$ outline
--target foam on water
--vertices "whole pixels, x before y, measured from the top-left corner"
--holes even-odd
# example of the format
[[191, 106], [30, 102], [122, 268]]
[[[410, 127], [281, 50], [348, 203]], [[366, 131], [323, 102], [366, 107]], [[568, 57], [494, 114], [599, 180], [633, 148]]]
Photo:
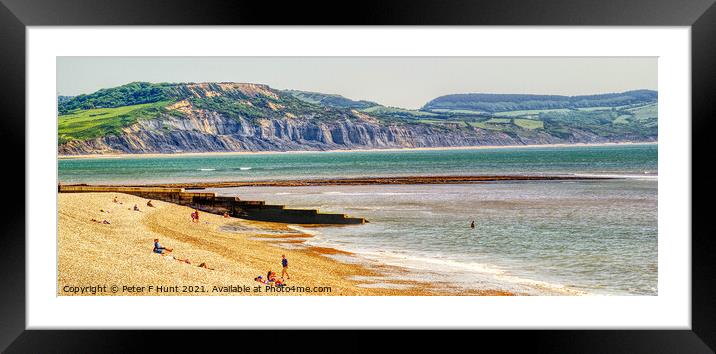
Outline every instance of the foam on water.
[[641, 175], [629, 174], [606, 174], [608, 173], [600, 174], [574, 174], [574, 176], [579, 177], [590, 177], [613, 178], [629, 179], [646, 180], [650, 180], [654, 181], [658, 180], [658, 176], [649, 174], [645, 173]]
[[480, 290], [497, 289], [529, 295], [590, 295], [585, 291], [570, 288], [562, 284], [548, 282], [514, 276], [494, 265], [471, 262], [462, 262], [434, 257], [421, 257], [384, 251], [371, 251], [336, 245], [332, 242], [319, 239], [310, 239], [305, 244], [326, 247], [339, 248], [352, 253], [356, 256], [330, 257], [339, 261], [352, 264], [369, 262], [394, 266], [410, 270], [407, 280], [434, 282], [441, 281], [451, 283], [463, 288]]

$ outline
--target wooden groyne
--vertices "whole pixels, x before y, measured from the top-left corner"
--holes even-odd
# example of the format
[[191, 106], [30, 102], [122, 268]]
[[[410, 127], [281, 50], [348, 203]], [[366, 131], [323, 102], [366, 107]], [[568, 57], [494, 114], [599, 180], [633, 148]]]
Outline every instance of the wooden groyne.
[[270, 205], [262, 201], [242, 200], [238, 197], [217, 196], [216, 193], [200, 192], [188, 192], [183, 188], [110, 186], [72, 185], [58, 185], [58, 193], [121, 193], [133, 195], [148, 199], [169, 202], [189, 207], [206, 212], [222, 215], [226, 213], [234, 217], [251, 220], [299, 224], [362, 224], [368, 222], [363, 218], [348, 217], [344, 214], [322, 213], [314, 209], [288, 209], [282, 205]]

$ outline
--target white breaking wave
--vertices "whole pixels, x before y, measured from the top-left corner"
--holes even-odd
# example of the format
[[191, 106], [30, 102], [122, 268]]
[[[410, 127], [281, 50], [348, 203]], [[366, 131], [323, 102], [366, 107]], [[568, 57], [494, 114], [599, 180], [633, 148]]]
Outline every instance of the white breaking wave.
[[319, 244], [352, 252], [357, 256], [370, 261], [376, 261], [383, 264], [409, 269], [417, 272], [416, 276], [420, 277], [419, 272], [434, 273], [439, 273], [448, 278], [458, 279], [458, 285], [468, 288], [478, 284], [477, 288], [497, 288], [518, 293], [525, 293], [533, 295], [590, 295], [590, 293], [565, 286], [561, 284], [524, 278], [509, 274], [508, 272], [496, 266], [477, 262], [462, 262], [453, 260], [403, 254], [386, 251], [373, 251], [347, 248], [343, 245], [337, 245], [314, 238], [307, 240], [306, 244]]
[[425, 193], [420, 193], [398, 192], [344, 192], [331, 191], [327, 192], [320, 193], [326, 195], [331, 195], [354, 196], [361, 196], [365, 195], [372, 196], [380, 195], [387, 196], [410, 195], [427, 194]]
[[319, 235], [321, 233], [314, 229], [306, 228], [295, 225], [288, 225], [288, 228], [313, 236]]
[[658, 175], [651, 175], [647, 174], [639, 175], [612, 174], [574, 174], [575, 177], [591, 177], [614, 178], [634, 179], [641, 180], [658, 180]]
[[240, 167], [239, 169], [243, 171], [247, 170], [251, 170], [253, 168], [251, 167]]
[[201, 171], [214, 171], [217, 169], [211, 168], [201, 168], [197, 170]]

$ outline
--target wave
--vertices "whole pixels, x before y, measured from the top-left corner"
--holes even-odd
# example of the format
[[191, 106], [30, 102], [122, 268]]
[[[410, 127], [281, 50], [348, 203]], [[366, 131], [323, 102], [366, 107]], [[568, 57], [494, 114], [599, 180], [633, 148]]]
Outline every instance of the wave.
[[306, 228], [295, 225], [288, 225], [287, 227], [296, 231], [307, 234], [313, 236], [320, 235], [320, 231], [319, 233], [317, 230], [310, 228]]
[[250, 170], [253, 168], [251, 167], [241, 167], [238, 169], [244, 171], [248, 170]]
[[329, 195], [354, 196], [365, 196], [363, 195], [374, 196], [378, 195], [387, 196], [411, 195], [429, 194], [427, 193], [421, 193], [399, 192], [344, 192], [331, 191], [327, 192], [323, 192], [320, 194]]
[[487, 289], [496, 288], [517, 293], [524, 293], [532, 295], [591, 295], [588, 292], [572, 288], [562, 284], [526, 278], [514, 275], [495, 265], [483, 263], [458, 261], [451, 259], [439, 258], [439, 255], [432, 257], [405, 254], [387, 251], [378, 251], [347, 247], [343, 245], [337, 246], [335, 244], [315, 238], [307, 241], [308, 244], [322, 244], [326, 246], [346, 250], [361, 258], [382, 264], [404, 268], [412, 271], [410, 275], [416, 277], [418, 281], [435, 281], [432, 275], [438, 274], [449, 281], [461, 287]]
[[642, 180], [658, 180], [658, 175], [648, 174], [650, 172], [646, 171], [642, 175], [634, 174], [578, 174], [574, 174], [575, 177], [592, 177], [613, 178], [633, 179]]
[[200, 171], [216, 171], [216, 169], [212, 168], [201, 168], [196, 170]]

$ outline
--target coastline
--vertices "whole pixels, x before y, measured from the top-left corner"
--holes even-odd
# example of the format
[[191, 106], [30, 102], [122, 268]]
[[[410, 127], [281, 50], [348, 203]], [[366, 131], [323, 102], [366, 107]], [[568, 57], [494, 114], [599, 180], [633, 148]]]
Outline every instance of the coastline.
[[[344, 251], [332, 248], [301, 246], [310, 235], [286, 224], [243, 220], [202, 213], [200, 223], [192, 223], [189, 217], [191, 208], [154, 200], [154, 207], [146, 207], [147, 199], [119, 193], [60, 193], [58, 197], [58, 295], [91, 295], [64, 292], [65, 287], [104, 284], [141, 287], [150, 285], [171, 287], [204, 286], [208, 292], [155, 293], [145, 288], [138, 291], [96, 294], [121, 296], [142, 295], [307, 295], [312, 296], [329, 295], [406, 296], [439, 295], [515, 295], [499, 289], [464, 290], [445, 283], [430, 283], [411, 280], [402, 268], [380, 264], [342, 263], [328, 256], [351, 254]], [[280, 274], [280, 258], [283, 253], [291, 260], [289, 286], [308, 288], [331, 287], [330, 292], [246, 293], [212, 291], [214, 286], [227, 289], [261, 285], [253, 280], [258, 275], [264, 275], [270, 269]], [[152, 252], [152, 242], [156, 237], [163, 246], [175, 249], [169, 254], [176, 259], [159, 255]], [[122, 204], [112, 202], [115, 195]], [[131, 210], [135, 203], [141, 211]], [[205, 262], [210, 269], [198, 267]], [[176, 260], [188, 259], [191, 264]], [[110, 224], [103, 224], [101, 220], [108, 220]]]
[[58, 159], [91, 159], [114, 158], [148, 158], [171, 157], [204, 156], [223, 156], [246, 155], [277, 154], [302, 154], [326, 152], [331, 153], [356, 152], [386, 152], [409, 151], [454, 150], [508, 149], [521, 148], [543, 148], [566, 147], [588, 147], [611, 146], [648, 145], [657, 145], [658, 141], [652, 142], [647, 141], [643, 142], [620, 142], [598, 143], [553, 144], [521, 145], [492, 145], [470, 146], [436, 147], [400, 148], [372, 149], [349, 149], [315, 150], [275, 151], [241, 151], [219, 152], [197, 152], [175, 153], [121, 154], [114, 153], [106, 154], [78, 155], [58, 155]]

